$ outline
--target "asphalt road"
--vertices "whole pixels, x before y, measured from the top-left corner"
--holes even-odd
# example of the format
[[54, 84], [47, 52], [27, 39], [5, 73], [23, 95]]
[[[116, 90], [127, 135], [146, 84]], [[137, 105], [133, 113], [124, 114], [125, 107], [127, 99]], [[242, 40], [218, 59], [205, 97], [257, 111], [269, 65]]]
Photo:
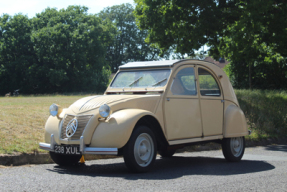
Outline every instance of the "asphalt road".
[[5, 167], [0, 168], [0, 191], [103, 191], [221, 191], [287, 191], [287, 145], [247, 148], [242, 161], [237, 163], [229, 163], [224, 160], [221, 151], [210, 151], [176, 154], [175, 157], [166, 159], [157, 158], [154, 170], [152, 172], [141, 174], [130, 173], [125, 166], [122, 158], [90, 161], [84, 165], [65, 168], [60, 167], [55, 164], [37, 165], [33, 165], [17, 167]]

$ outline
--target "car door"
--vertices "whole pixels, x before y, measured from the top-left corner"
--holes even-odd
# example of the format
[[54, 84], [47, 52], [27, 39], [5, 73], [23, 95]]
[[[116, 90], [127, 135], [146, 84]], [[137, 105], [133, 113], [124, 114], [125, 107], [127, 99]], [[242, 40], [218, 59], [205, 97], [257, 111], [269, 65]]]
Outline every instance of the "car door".
[[198, 82], [200, 102], [203, 131], [203, 135], [206, 136], [218, 135], [222, 135], [223, 127], [223, 94], [218, 78], [208, 69], [204, 67], [199, 66], [198, 69]]
[[186, 65], [177, 69], [172, 78], [172, 83], [169, 85], [164, 103], [164, 109], [165, 125], [167, 136], [169, 141], [172, 140], [184, 139], [202, 136], [202, 128], [201, 119], [200, 106], [195, 75], [195, 69], [194, 65]]

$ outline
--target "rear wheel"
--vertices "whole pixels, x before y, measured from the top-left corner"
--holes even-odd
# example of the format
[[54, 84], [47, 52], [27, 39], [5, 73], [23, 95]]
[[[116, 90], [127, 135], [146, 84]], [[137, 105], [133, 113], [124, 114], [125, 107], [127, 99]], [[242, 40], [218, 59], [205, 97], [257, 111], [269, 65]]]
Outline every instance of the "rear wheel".
[[152, 131], [146, 126], [140, 126], [136, 127], [131, 136], [128, 142], [124, 148], [124, 160], [126, 165], [131, 171], [136, 172], [145, 172], [149, 171], [152, 167], [155, 161], [157, 148], [157, 145], [155, 137]]
[[227, 161], [234, 162], [240, 161], [244, 153], [245, 149], [245, 138], [243, 137], [238, 137], [234, 138], [224, 138], [222, 142], [222, 149], [224, 156]]
[[50, 156], [55, 163], [61, 166], [73, 165], [78, 163], [81, 158], [82, 155], [66, 155], [58, 154], [53, 152], [49, 152], [50, 154]]

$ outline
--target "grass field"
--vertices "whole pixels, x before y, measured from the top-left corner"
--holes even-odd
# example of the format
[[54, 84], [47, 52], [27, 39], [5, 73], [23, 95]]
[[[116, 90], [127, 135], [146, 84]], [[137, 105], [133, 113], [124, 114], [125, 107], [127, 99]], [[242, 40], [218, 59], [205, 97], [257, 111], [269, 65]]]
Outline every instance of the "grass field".
[[[5, 97], [0, 97], [0, 154], [24, 153], [47, 152], [43, 150], [39, 150], [38, 143], [44, 141], [44, 129], [45, 123], [49, 115], [49, 106], [53, 103], [60, 104], [64, 109], [77, 100], [87, 95], [76, 95], [72, 96], [56, 95], [47, 96]], [[252, 135], [245, 137], [249, 140], [258, 141], [270, 138], [287, 137], [287, 92], [278, 91], [240, 90], [236, 90], [237, 97], [241, 107], [247, 117], [249, 129], [253, 131]]]
[[53, 103], [61, 104], [60, 105], [65, 108], [67, 107], [77, 100], [85, 96], [84, 95], [70, 96], [52, 95], [54, 96], [41, 96], [19, 97], [0, 97], [0, 154], [11, 154], [17, 152], [24, 153], [22, 152], [29, 153], [37, 152], [39, 151], [44, 152], [44, 150], [39, 150], [38, 143], [44, 141], [44, 129], [45, 123], [49, 115], [49, 106]]

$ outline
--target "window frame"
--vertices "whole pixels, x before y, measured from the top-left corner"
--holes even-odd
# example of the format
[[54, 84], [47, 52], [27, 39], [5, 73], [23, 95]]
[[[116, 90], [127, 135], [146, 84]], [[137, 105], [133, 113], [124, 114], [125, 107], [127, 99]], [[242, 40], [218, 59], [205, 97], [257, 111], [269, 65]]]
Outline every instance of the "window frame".
[[[154, 88], [162, 88], [168, 85], [169, 80], [172, 74], [172, 72], [171, 68], [162, 68], [154, 69], [142, 68], [144, 69], [128, 70], [121, 70], [117, 73], [116, 74], [110, 84], [109, 83], [109, 88], [114, 89], [121, 89], [126, 88], [133, 89], [137, 89]], [[147, 87], [149, 86], [133, 87], [134, 86], [130, 87], [129, 86], [123, 87], [116, 87], [112, 86], [116, 79], [119, 74], [123, 72], [130, 72], [147, 71], [159, 71], [162, 70], [168, 70], [169, 72], [169, 74], [166, 81], [167, 81], [165, 85], [161, 86]]]
[[[186, 97], [194, 98], [198, 98], [198, 92], [197, 75], [197, 69], [196, 65], [182, 65], [173, 70], [173, 74], [172, 74], [170, 82], [167, 88], [167, 97], [178, 98], [188, 98]], [[171, 90], [174, 83], [174, 81], [177, 75], [181, 70], [182, 70], [187, 68], [193, 68], [194, 72], [195, 89], [196, 93], [197, 94], [181, 94], [177, 95], [173, 94], [172, 90]], [[182, 87], [187, 91], [189, 90], [185, 88], [181, 81], [180, 82]]]
[[[200, 93], [200, 97], [207, 97], [216, 98], [223, 97], [223, 93], [222, 90], [223, 90], [221, 86], [220, 82], [216, 75], [215, 76], [214, 72], [203, 66], [198, 65], [197, 70], [197, 75], [198, 79], [197, 77], [198, 85], [198, 92]], [[199, 71], [200, 68], [208, 72], [213, 78], [217, 84], [219, 91], [220, 94], [218, 95], [202, 95], [201, 90], [200, 82], [199, 80], [200, 76]]]

